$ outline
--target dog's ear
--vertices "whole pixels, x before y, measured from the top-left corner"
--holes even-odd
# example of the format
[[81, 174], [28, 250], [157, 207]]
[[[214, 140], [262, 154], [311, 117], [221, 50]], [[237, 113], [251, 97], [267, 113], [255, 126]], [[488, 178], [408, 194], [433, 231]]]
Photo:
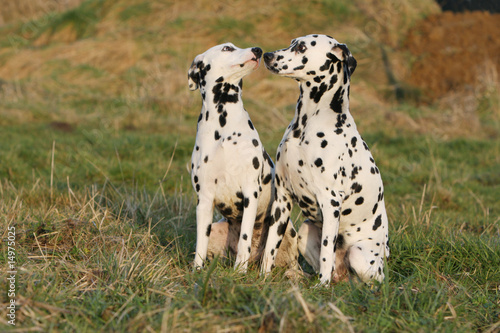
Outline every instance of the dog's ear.
[[333, 47], [332, 51], [335, 55], [335, 56], [343, 61], [344, 65], [349, 76], [349, 77], [353, 74], [355, 69], [357, 65], [357, 61], [355, 59], [352, 55], [348, 48], [345, 44], [338, 44]]
[[198, 55], [193, 61], [188, 71], [188, 85], [190, 90], [192, 91], [196, 90], [199, 86], [200, 80], [200, 69], [202, 66], [203, 59], [203, 55]]

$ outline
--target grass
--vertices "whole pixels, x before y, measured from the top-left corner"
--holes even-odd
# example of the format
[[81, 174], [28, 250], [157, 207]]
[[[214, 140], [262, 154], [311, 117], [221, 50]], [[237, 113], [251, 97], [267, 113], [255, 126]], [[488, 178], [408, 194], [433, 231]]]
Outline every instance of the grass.
[[[8, 226], [16, 228], [16, 327], [8, 325], [5, 309], [0, 312], [0, 330], [16, 332], [33, 331], [92, 331], [320, 332], [327, 331], [366, 332], [498, 332], [500, 328], [500, 172], [500, 128], [498, 108], [498, 80], [493, 78], [475, 94], [452, 98], [426, 107], [384, 96], [388, 86], [380, 83], [385, 71], [374, 44], [389, 35], [388, 48], [403, 40], [404, 15], [413, 15], [408, 23], [429, 13], [424, 1], [416, 8], [405, 2], [390, 10], [401, 10], [401, 16], [365, 41], [361, 31], [371, 16], [390, 7], [392, 2], [381, 2], [380, 8], [361, 3], [317, 1], [309, 8], [290, 8], [289, 2], [269, 3], [261, 1], [243, 13], [237, 5], [219, 8], [213, 2], [178, 3], [113, 0], [97, 11], [99, 1], [85, 1], [78, 7], [30, 22], [42, 30], [22, 35], [23, 22], [1, 27], [5, 37], [0, 39], [0, 148], [0, 223], [3, 241], [0, 252], [0, 302], [3, 310], [10, 300], [7, 296]], [[218, 41], [230, 40], [241, 46], [261, 45], [265, 50], [283, 47], [295, 36], [319, 30], [323, 25], [326, 33], [352, 44], [359, 62], [352, 89], [352, 113], [381, 170], [390, 225], [391, 256], [388, 260], [386, 281], [370, 287], [350, 281], [326, 288], [314, 288], [318, 278], [289, 279], [278, 268], [265, 282], [254, 265], [245, 276], [234, 273], [230, 263], [215, 260], [199, 273], [191, 270], [195, 241], [195, 199], [186, 168], [194, 142], [195, 126], [199, 110], [199, 93], [188, 93], [185, 78], [191, 58]], [[297, 92], [295, 83], [276, 78], [261, 69], [245, 80], [245, 103], [268, 151], [273, 154], [293, 111]], [[272, 15], [273, 6], [286, 9], [287, 15]], [[312, 271], [300, 257], [300, 264], [307, 273]], [[397, 55], [396, 63], [404, 63], [404, 53]], [[330, 13], [338, 22], [327, 25]], [[16, 35], [22, 43], [9, 43]], [[91, 21], [79, 22], [81, 17], [92, 17]], [[344, 16], [354, 17], [352, 26]], [[289, 18], [300, 19], [301, 27]], [[215, 18], [210, 12], [220, 10]]]

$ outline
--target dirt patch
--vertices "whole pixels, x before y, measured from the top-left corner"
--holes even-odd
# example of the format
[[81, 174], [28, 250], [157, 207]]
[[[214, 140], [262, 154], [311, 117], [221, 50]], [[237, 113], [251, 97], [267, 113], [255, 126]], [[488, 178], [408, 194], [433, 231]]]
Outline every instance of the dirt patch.
[[404, 46], [415, 56], [415, 61], [412, 66], [408, 82], [422, 89], [426, 98], [431, 101], [446, 95], [450, 92], [471, 89], [476, 85], [482, 82], [486, 71], [495, 70], [498, 78], [500, 67], [500, 18], [500, 14], [491, 14], [487, 12], [471, 12], [459, 13], [445, 12], [441, 14], [432, 15], [418, 23], [410, 32]]

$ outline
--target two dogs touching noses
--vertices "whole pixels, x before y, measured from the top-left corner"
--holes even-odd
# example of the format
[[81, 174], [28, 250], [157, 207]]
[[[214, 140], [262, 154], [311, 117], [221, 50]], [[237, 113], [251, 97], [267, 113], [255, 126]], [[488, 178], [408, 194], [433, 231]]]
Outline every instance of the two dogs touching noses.
[[[240, 49], [229, 43], [216, 46], [195, 58], [188, 72], [188, 83], [191, 90], [201, 89], [202, 107], [198, 121], [196, 139], [191, 161], [191, 179], [197, 195], [197, 237], [194, 267], [201, 268], [207, 258], [230, 253], [235, 257], [235, 270], [246, 272], [249, 262], [261, 262], [261, 272], [267, 275], [275, 265], [297, 270], [299, 252], [319, 275], [320, 283], [325, 285], [355, 277], [366, 283], [384, 280], [384, 261], [389, 255], [388, 224], [381, 176], [367, 145], [360, 136], [349, 110], [350, 79], [356, 67], [356, 61], [346, 46], [325, 35], [307, 35], [293, 40], [287, 48], [264, 54], [265, 67], [274, 74], [295, 79], [299, 84], [300, 93], [293, 120], [287, 128], [277, 151], [276, 167], [265, 150], [241, 99], [243, 77], [258, 68], [263, 51], [259, 48]], [[298, 204], [306, 220], [297, 232], [289, 219], [293, 204]], [[214, 206], [224, 218], [212, 224]]]

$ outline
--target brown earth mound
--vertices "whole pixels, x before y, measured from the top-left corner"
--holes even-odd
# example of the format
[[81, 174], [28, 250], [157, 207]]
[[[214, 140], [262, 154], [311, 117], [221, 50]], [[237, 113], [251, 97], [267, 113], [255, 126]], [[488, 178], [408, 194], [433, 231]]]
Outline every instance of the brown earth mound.
[[497, 78], [500, 68], [500, 14], [491, 14], [487, 12], [471, 12], [459, 13], [444, 12], [444, 13], [430, 16], [416, 25], [410, 32], [405, 46], [416, 58], [412, 66], [411, 73], [408, 82], [420, 88], [431, 100], [445, 95], [449, 92], [472, 88], [483, 81], [483, 76], [492, 71], [496, 72]]

